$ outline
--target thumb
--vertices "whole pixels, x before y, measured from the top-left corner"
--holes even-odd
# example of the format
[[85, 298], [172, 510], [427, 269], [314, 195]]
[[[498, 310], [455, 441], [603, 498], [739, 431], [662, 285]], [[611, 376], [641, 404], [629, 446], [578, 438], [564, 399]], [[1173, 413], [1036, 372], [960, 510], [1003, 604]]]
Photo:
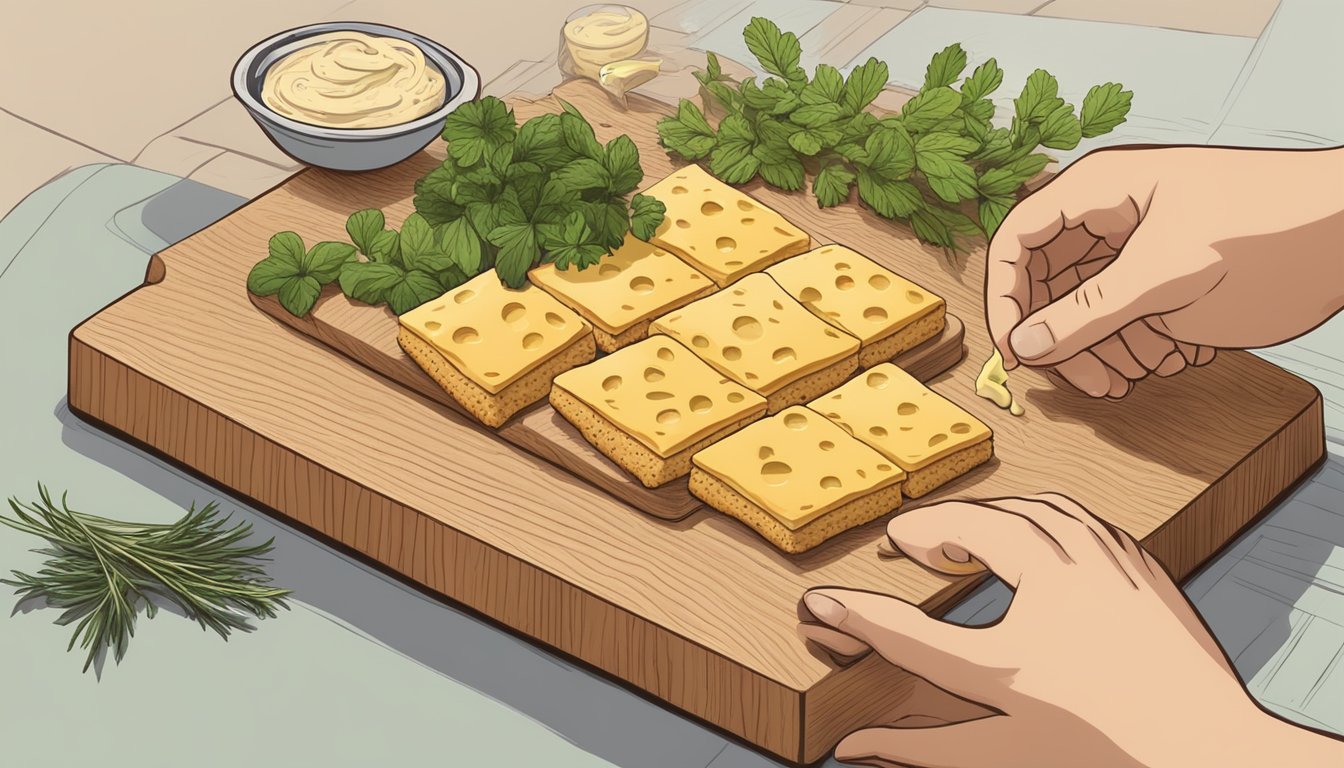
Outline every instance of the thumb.
[[1014, 733], [1013, 723], [1009, 717], [1000, 715], [955, 724], [916, 728], [876, 727], [856, 731], [842, 740], [835, 749], [835, 758], [842, 762], [881, 766], [956, 766], [960, 768], [1000, 768], [1007, 765], [1021, 765], [1029, 761], [1022, 760], [1021, 735]]
[[1139, 230], [1111, 264], [1073, 289], [1027, 317], [1009, 333], [1009, 342], [1015, 355], [1024, 363], [1033, 366], [1051, 366], [1064, 362], [1105, 339], [1136, 320], [1167, 308], [1160, 305], [1158, 288], [1168, 281], [1161, 270], [1168, 259], [1149, 258]]

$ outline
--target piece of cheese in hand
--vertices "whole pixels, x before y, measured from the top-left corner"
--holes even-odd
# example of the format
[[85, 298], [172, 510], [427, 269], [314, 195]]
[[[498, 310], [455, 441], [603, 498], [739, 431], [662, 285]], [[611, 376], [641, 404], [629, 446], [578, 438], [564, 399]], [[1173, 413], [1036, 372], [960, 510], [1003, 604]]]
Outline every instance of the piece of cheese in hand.
[[666, 205], [665, 219], [655, 233], [653, 242], [680, 257], [724, 287], [745, 276], [810, 248], [810, 237], [761, 203], [716, 179], [697, 165], [690, 165], [676, 171], [645, 191]]
[[840, 329], [858, 338], [861, 343], [860, 366], [868, 367], [892, 358], [936, 336], [945, 326], [945, 301], [931, 292], [844, 246], [826, 245], [776, 264], [766, 270], [787, 292], [815, 314]]
[[815, 412], [798, 405], [757, 422], [693, 455], [692, 492], [715, 508], [743, 521], [785, 552], [802, 552], [845, 530], [877, 518], [900, 506], [903, 471], [889, 460]]
[[627, 234], [624, 243], [596, 264], [581, 270], [573, 267], [562, 271], [550, 262], [529, 272], [530, 281], [576, 311], [596, 327], [598, 348], [610, 352], [644, 337], [651, 319], [713, 292], [717, 288], [708, 278], [667, 251]]
[[839, 374], [834, 381], [822, 382], [822, 388], [795, 400], [802, 403], [838, 384], [857, 367], [858, 341], [814, 316], [789, 296], [766, 274], [753, 274], [720, 291], [653, 321], [650, 332], [671, 335], [728, 377], [768, 397], [805, 378], [823, 371]]
[[909, 475], [905, 488], [906, 496], [921, 496], [986, 461], [992, 456], [992, 433], [988, 426], [951, 401], [934, 392], [894, 364], [886, 363], [871, 368], [840, 387], [808, 404], [809, 408], [823, 415], [894, 462]]

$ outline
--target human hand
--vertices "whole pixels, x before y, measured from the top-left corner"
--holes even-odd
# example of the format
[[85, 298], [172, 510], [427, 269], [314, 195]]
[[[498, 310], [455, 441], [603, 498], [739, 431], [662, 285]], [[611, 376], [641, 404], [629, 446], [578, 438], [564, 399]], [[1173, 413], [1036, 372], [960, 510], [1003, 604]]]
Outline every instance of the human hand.
[[966, 573], [968, 564], [983, 563], [1016, 591], [1008, 612], [996, 625], [980, 628], [961, 627], [928, 617], [918, 607], [885, 595], [834, 588], [811, 589], [803, 603], [818, 622], [803, 624], [804, 635], [844, 658], [872, 649], [887, 659], [953, 694], [1003, 714], [962, 723], [926, 728], [877, 727], [852, 733], [836, 748], [837, 759], [872, 765], [903, 765], [966, 768], [1018, 766], [1140, 766], [1344, 765], [1344, 744], [1291, 726], [1261, 711], [1248, 695], [1216, 641], [1162, 567], [1130, 537], [1094, 517], [1074, 501], [1055, 493], [1029, 497], [933, 504], [898, 515], [887, 527], [892, 542], [914, 561], [941, 572]]
[[1174, 147], [1099, 151], [1083, 158], [1012, 210], [990, 243], [986, 273], [986, 312], [990, 334], [1010, 370], [1018, 364], [1049, 368], [1090, 396], [1120, 398], [1151, 372], [1163, 377], [1212, 360], [1216, 348], [1253, 348], [1284, 342], [1321, 324], [1344, 304], [1344, 149], [1302, 151]]

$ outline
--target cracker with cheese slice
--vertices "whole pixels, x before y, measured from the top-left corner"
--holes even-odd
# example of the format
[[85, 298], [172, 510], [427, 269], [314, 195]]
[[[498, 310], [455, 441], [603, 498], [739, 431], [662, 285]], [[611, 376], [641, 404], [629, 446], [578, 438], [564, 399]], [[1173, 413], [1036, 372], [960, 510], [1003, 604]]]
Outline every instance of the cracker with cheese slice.
[[859, 341], [822, 321], [795, 301], [767, 274], [753, 274], [720, 291], [655, 320], [650, 331], [674, 337], [726, 376], [766, 397], [772, 414], [790, 405], [803, 403], [840, 384], [857, 369]]
[[400, 316], [398, 341], [403, 350], [460, 404], [482, 423], [496, 428], [521, 409], [546, 397], [555, 375], [596, 358], [596, 349], [591, 328], [583, 319], [544, 291], [531, 285], [519, 290], [506, 288], [492, 269], [441, 296]]
[[763, 269], [786, 258], [805, 252], [810, 246], [810, 236], [754, 199], [716, 179], [697, 165], [690, 165], [676, 171], [646, 191], [666, 205], [666, 216], [651, 241], [678, 256], [709, 277], [720, 287], [726, 287], [746, 275]]
[[596, 264], [581, 270], [576, 268], [560, 270], [551, 262], [529, 272], [531, 282], [574, 310], [593, 325], [597, 347], [606, 352], [611, 352], [646, 337], [651, 319], [716, 291], [716, 285], [688, 264], [655, 245], [642, 241], [627, 233], [624, 243]]
[[992, 433], [989, 427], [954, 403], [931, 390], [894, 364], [884, 363], [870, 369], [835, 390], [807, 405], [884, 455], [907, 473], [904, 493], [911, 498], [920, 497], [988, 461], [993, 456]]
[[945, 328], [946, 304], [941, 298], [843, 245], [827, 245], [776, 264], [766, 270], [788, 293], [819, 317], [860, 340], [859, 366], [868, 368], [893, 358], [938, 335]]
[[781, 550], [791, 553], [803, 552], [844, 531], [882, 516], [900, 506], [904, 472], [889, 460], [819, 414], [801, 406], [793, 406], [772, 417], [757, 422], [693, 455], [690, 491], [712, 507], [744, 522]]
[[576, 427], [589, 443], [648, 487], [657, 487], [690, 472], [692, 454], [765, 415], [766, 399], [728, 379], [670, 337], [656, 335], [556, 377], [549, 399], [555, 410]]

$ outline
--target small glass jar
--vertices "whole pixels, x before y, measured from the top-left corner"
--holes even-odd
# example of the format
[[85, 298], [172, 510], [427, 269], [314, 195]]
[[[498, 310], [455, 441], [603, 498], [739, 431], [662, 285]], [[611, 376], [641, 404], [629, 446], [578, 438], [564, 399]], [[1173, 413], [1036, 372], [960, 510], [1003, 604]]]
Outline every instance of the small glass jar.
[[647, 18], [636, 9], [620, 5], [590, 5], [571, 14], [562, 28], [558, 61], [561, 71], [570, 76], [582, 77], [597, 81], [604, 65], [635, 58], [644, 51], [648, 43], [649, 29]]

